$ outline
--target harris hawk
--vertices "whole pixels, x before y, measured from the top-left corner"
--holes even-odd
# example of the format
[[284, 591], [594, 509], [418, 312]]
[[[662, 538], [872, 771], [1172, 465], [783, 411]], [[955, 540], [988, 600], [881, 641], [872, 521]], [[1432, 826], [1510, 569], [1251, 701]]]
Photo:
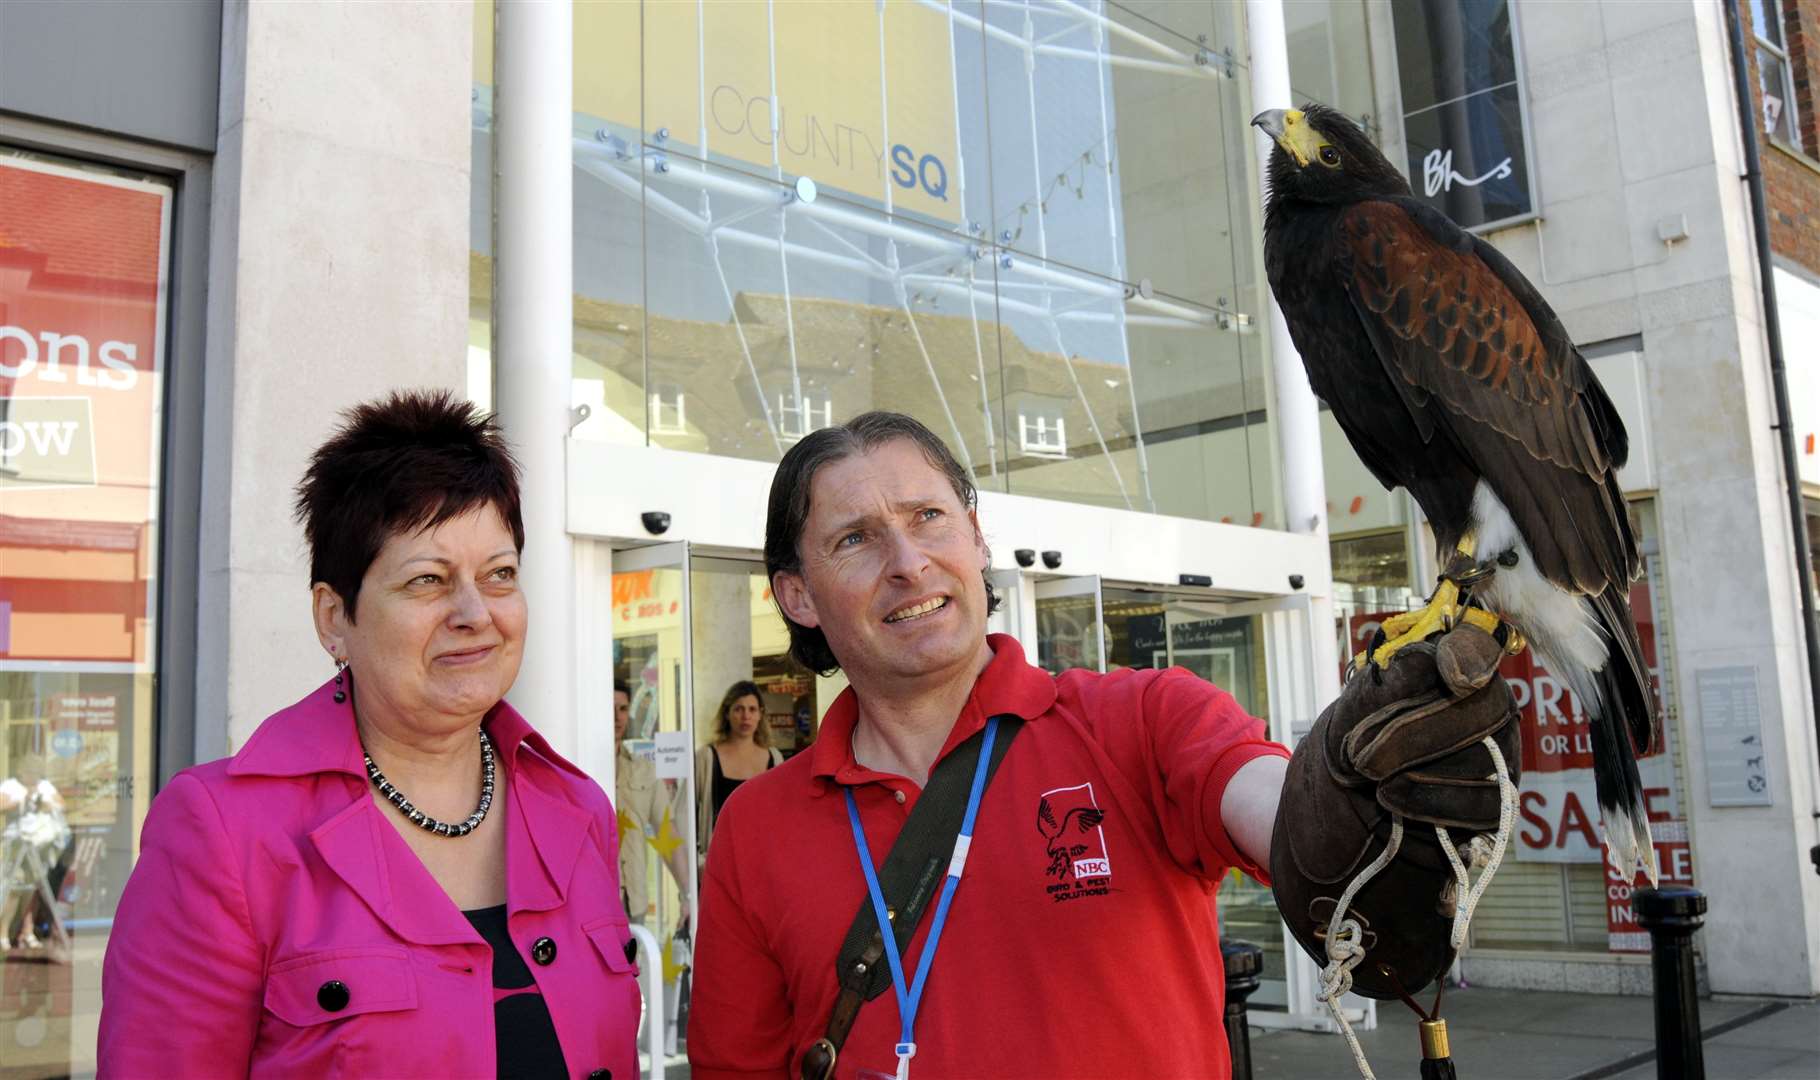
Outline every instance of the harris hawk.
[[1636, 760], [1658, 737], [1657, 711], [1627, 593], [1641, 566], [1617, 473], [1628, 457], [1627, 433], [1609, 398], [1545, 299], [1497, 249], [1414, 197], [1406, 181], [1350, 118], [1314, 103], [1301, 110], [1269, 109], [1251, 121], [1272, 137], [1264, 230], [1266, 273], [1312, 385], [1363, 462], [1386, 488], [1406, 488], [1430, 519], [1445, 571], [1426, 609], [1385, 622], [1388, 638], [1360, 662], [1383, 665], [1395, 651], [1463, 618], [1492, 630], [1501, 618], [1527, 639], [1541, 661], [1571, 688], [1590, 722], [1596, 790], [1613, 863], [1633, 877], [1640, 860], [1653, 883], [1656, 871]]

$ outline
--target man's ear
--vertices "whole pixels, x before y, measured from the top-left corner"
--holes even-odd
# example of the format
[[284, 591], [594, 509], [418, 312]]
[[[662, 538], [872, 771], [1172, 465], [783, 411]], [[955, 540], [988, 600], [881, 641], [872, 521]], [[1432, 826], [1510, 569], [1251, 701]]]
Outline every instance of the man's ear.
[[787, 571], [780, 571], [771, 578], [773, 594], [786, 617], [796, 624], [810, 628], [819, 627], [819, 621], [813, 598], [800, 574]]
[[342, 660], [349, 659], [346, 638], [348, 624], [352, 621], [348, 618], [345, 605], [336, 591], [325, 582], [316, 582], [312, 588], [312, 616], [319, 641], [332, 657]]

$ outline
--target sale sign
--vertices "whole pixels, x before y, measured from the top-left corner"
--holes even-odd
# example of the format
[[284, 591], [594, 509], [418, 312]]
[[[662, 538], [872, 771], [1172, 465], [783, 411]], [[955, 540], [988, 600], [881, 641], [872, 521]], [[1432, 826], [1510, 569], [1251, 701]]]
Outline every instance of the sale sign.
[[[1630, 900], [1637, 885], [1610, 863], [1609, 858], [1604, 863], [1609, 950], [1615, 952], [1650, 952], [1650, 936], [1638, 923]], [[1657, 821], [1652, 820], [1652, 832], [1660, 885], [1692, 886], [1692, 865], [1686, 821]]]
[[[1564, 863], [1599, 863], [1606, 860], [1592, 768], [1592, 729], [1579, 701], [1560, 677], [1549, 671], [1528, 649], [1504, 659], [1499, 671], [1509, 685], [1520, 714], [1522, 767], [1517, 824], [1511, 843], [1511, 857], [1520, 861]], [[1651, 828], [1682, 818], [1666, 741], [1638, 759]], [[1658, 692], [1660, 680], [1652, 602], [1645, 581], [1632, 585], [1629, 600], [1638, 625], [1644, 658]], [[1348, 622], [1353, 652], [1369, 647], [1381, 622], [1393, 612], [1354, 615]]]

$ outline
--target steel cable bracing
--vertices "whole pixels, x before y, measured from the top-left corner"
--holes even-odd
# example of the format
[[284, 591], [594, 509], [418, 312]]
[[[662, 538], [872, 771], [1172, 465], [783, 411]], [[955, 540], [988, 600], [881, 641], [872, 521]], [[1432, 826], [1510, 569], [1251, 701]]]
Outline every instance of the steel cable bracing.
[[[806, 422], [805, 405], [802, 394], [789, 274], [787, 238], [787, 217], [781, 204], [777, 213], [778, 234], [777, 245], [790, 369], [792, 399], [800, 418]], [[784, 182], [779, 145], [781, 137], [781, 117], [777, 94], [775, 0], [767, 0], [766, 8], [770, 79], [770, 97], [769, 104], [773, 177], [780, 185]]]
[[[1122, 239], [1119, 230], [1113, 190], [1114, 181], [1111, 130], [1108, 120], [1106, 85], [1111, 76], [1111, 68], [1104, 62], [1108, 53], [1105, 28], [1097, 22], [1092, 26], [1096, 56], [1100, 57], [1096, 72], [1096, 87], [1098, 92], [1106, 190], [1106, 208], [1115, 280], [1126, 281], [1126, 269], [1122, 255]], [[1146, 509], [1155, 513], [1156, 506], [1151, 488], [1147, 453], [1135, 385], [1136, 381], [1128, 337], [1129, 328], [1124, 321], [1125, 309], [1121, 301], [1114, 310], [1128, 393], [1132, 409], [1132, 428], [1140, 481]]]
[[[904, 314], [937, 398], [954, 437], [963, 464], [970, 475], [975, 471], [967, 441], [957, 423], [921, 334], [909, 302], [902, 272], [897, 242], [894, 238], [887, 240], [887, 256], [895, 297]], [[886, 147], [891, 146], [889, 119], [889, 74], [887, 65], [883, 2], [875, 5], [879, 59], [881, 122], [881, 140]], [[883, 184], [886, 217], [895, 217], [893, 182], [889, 177], [881, 177]]]
[[[977, 247], [969, 251], [965, 261], [970, 322], [976, 357], [976, 374], [979, 387], [985, 441], [988, 454], [990, 475], [998, 475], [998, 449], [985, 370], [976, 298], [977, 285], [975, 271], [980, 252]], [[955, 21], [950, 17], [946, 22], [950, 60], [951, 98], [953, 106], [956, 165], [956, 187], [964, 218], [966, 205], [966, 160], [960, 110], [959, 56], [956, 48]], [[971, 226], [969, 231], [977, 235], [977, 226]]]
[[[1027, 110], [1031, 140], [1032, 195], [1039, 195], [1043, 188], [1039, 153], [1040, 137], [1036, 113], [1036, 90], [1034, 78], [1035, 56], [1035, 38], [1034, 23], [1029, 3], [1025, 0], [1023, 12], [1024, 40], [1028, 47], [1024, 54]], [[1099, 447], [1115, 480], [1126, 509], [1134, 509], [1130, 495], [1121, 473], [1106, 444], [1092, 406], [1085, 394], [1063, 338], [1060, 327], [1051, 315], [1045, 320], [1057, 342], [1062, 362], [1066, 368]], [[1036, 217], [1040, 258], [1045, 265], [1049, 262], [1046, 221], [1046, 208], [1039, 203]], [[1046, 290], [1043, 306], [1053, 312], [1053, 293]]]
[[[699, 193], [707, 250], [716, 271], [745, 364], [767, 428], [779, 458], [784, 454], [781, 435], [768, 403], [768, 399], [737, 309], [721, 256], [717, 233], [733, 223], [762, 212], [763, 207], [753, 207], [718, 224], [714, 221], [710, 192], [704, 187]], [[698, 96], [698, 149], [705, 166], [709, 158], [708, 135], [706, 120], [705, 0], [697, 0]]]

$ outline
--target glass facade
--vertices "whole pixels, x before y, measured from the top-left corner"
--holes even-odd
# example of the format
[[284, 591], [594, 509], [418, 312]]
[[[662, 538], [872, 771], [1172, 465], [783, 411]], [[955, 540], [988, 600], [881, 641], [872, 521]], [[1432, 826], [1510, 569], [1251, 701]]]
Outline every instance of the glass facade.
[[172, 189], [160, 181], [0, 148], [0, 1053], [7, 1075], [53, 1076], [93, 1070], [101, 966], [114, 906], [136, 856], [136, 840], [153, 787], [163, 372]]
[[[1280, 527], [1281, 509], [1269, 421], [1258, 205], [1247, 179], [1250, 130], [1234, 7], [1175, 3], [1055, 5], [899, 3], [878, 4], [594, 4], [575, 7], [575, 401], [592, 409], [576, 436], [772, 461], [805, 433], [878, 407], [915, 414], [950, 442], [984, 489], [1243, 524]], [[491, 10], [478, 4], [474, 104], [474, 383], [484, 389], [490, 284]]]

